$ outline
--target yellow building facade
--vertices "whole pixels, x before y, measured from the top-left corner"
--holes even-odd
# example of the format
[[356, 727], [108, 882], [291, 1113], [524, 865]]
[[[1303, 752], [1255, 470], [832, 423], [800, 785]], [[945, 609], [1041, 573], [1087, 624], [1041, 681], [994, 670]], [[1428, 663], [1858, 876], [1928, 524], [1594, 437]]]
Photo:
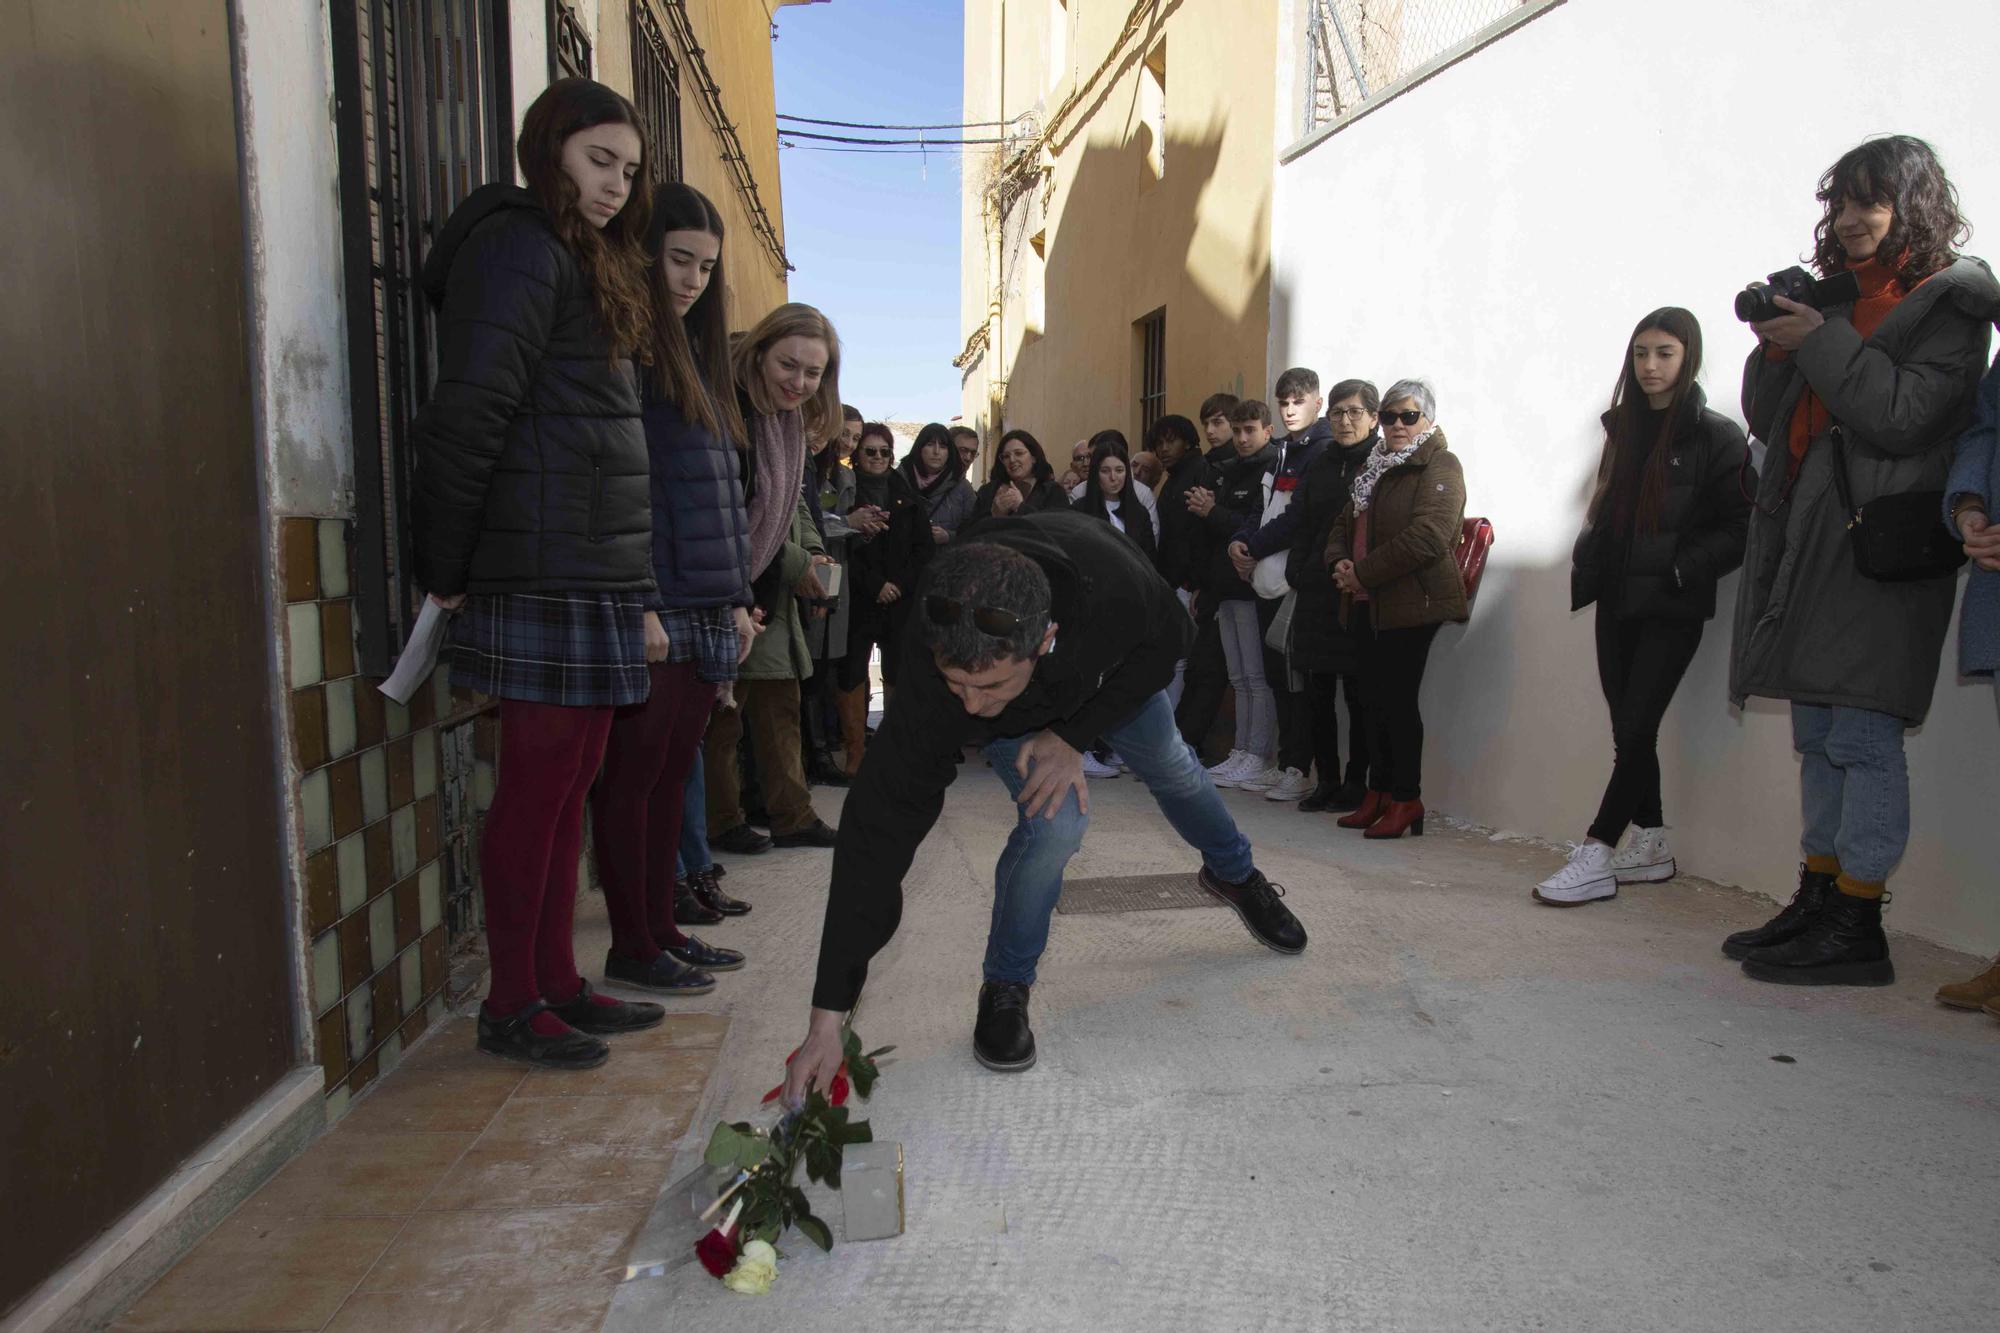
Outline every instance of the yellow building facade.
[[1028, 428], [1053, 456], [1095, 430], [1117, 426], [1137, 443], [1146, 425], [1163, 413], [1194, 415], [1203, 396], [1222, 389], [1246, 397], [1268, 394], [1267, 344], [1271, 310], [1270, 203], [1274, 169], [1276, 0], [965, 0], [964, 121], [996, 124], [966, 130], [967, 137], [1002, 137], [1002, 146], [966, 153], [962, 205], [961, 311], [966, 343], [959, 357], [964, 420], [980, 429], [988, 455], [1001, 429]]

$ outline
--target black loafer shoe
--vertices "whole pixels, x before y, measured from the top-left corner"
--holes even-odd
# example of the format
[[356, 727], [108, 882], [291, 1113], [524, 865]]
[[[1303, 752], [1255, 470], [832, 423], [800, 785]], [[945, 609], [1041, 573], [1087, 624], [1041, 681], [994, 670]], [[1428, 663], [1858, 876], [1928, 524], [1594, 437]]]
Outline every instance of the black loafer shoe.
[[837, 830], [817, 818], [813, 823], [794, 832], [774, 835], [772, 841], [778, 848], [833, 848], [837, 843]]
[[676, 885], [673, 909], [674, 922], [678, 927], [715, 925], [721, 923], [724, 918], [722, 913], [707, 906], [698, 898], [690, 885], [684, 880]]
[[656, 1026], [664, 1021], [665, 1011], [662, 1006], [647, 1002], [619, 1001], [609, 1004], [593, 1002], [590, 984], [585, 980], [577, 995], [563, 1004], [549, 1006], [551, 1012], [580, 1032], [600, 1035], [632, 1032]]
[[1033, 1066], [1037, 1057], [1034, 1037], [1029, 1025], [1027, 1012], [1030, 987], [1019, 983], [989, 981], [983, 984], [979, 994], [978, 1012], [974, 1035], [974, 1054], [979, 1063], [996, 1072], [1022, 1072]]
[[1325, 808], [1328, 812], [1345, 813], [1359, 809], [1367, 798], [1368, 789], [1365, 783], [1358, 783], [1350, 781], [1341, 786]]
[[752, 911], [752, 905], [729, 895], [723, 891], [712, 870], [691, 872], [688, 877], [689, 886], [698, 903], [705, 908], [724, 917], [742, 916]]
[[716, 988], [713, 976], [689, 966], [669, 953], [663, 953], [648, 964], [607, 952], [604, 969], [606, 979], [628, 986], [680, 996], [691, 996], [709, 993]]
[[1308, 795], [1297, 803], [1297, 807], [1301, 812], [1314, 813], [1330, 811], [1333, 807], [1333, 802], [1337, 799], [1340, 788], [1321, 783]]
[[710, 840], [715, 849], [739, 855], [755, 855], [769, 851], [773, 844], [771, 839], [746, 823], [737, 826]]
[[744, 966], [746, 956], [740, 951], [710, 946], [690, 935], [685, 946], [665, 946], [665, 953], [690, 967], [713, 973], [738, 970]]
[[477, 1021], [477, 1046], [480, 1051], [546, 1068], [584, 1070], [602, 1065], [610, 1055], [608, 1045], [568, 1026], [559, 1034], [547, 1036], [535, 1032], [530, 1025], [533, 1018], [549, 1006], [539, 1002], [506, 1019], [494, 1019], [482, 1007]]
[[1283, 887], [1272, 883], [1254, 869], [1249, 878], [1237, 884], [1227, 883], [1205, 866], [1198, 877], [1201, 886], [1233, 909], [1255, 938], [1273, 950], [1287, 954], [1298, 954], [1306, 948], [1307, 937], [1303, 926], [1280, 900], [1284, 895]]

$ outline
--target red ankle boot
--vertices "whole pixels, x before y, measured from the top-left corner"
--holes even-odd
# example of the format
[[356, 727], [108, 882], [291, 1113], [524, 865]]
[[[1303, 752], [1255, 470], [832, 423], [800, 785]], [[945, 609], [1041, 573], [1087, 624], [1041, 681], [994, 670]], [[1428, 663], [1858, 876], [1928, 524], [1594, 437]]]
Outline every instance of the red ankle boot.
[[1385, 812], [1392, 803], [1388, 793], [1370, 789], [1361, 805], [1350, 814], [1343, 816], [1336, 821], [1339, 827], [1350, 829], [1367, 829]]
[[1425, 810], [1420, 800], [1406, 801], [1392, 801], [1383, 812], [1380, 818], [1366, 830], [1364, 836], [1370, 839], [1391, 839], [1400, 837], [1407, 831], [1413, 836], [1422, 836]]

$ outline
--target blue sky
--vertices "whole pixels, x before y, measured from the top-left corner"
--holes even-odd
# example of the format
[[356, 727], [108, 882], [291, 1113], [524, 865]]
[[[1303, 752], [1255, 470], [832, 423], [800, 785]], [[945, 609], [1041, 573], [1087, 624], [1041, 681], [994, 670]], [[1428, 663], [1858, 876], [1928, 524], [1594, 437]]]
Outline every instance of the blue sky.
[[[959, 326], [959, 154], [955, 151], [909, 154], [826, 152], [789, 147], [780, 151], [785, 239], [795, 269], [790, 284], [792, 299], [819, 306], [831, 319], [843, 340], [842, 397], [870, 418], [947, 422], [960, 411], [958, 371], [949, 364], [962, 345]], [[959, 0], [835, 0], [780, 8], [773, 51], [777, 109], [781, 114], [880, 124], [956, 123], [961, 116], [962, 12]], [[818, 126], [796, 126], [816, 132], [865, 137], [912, 137]]]

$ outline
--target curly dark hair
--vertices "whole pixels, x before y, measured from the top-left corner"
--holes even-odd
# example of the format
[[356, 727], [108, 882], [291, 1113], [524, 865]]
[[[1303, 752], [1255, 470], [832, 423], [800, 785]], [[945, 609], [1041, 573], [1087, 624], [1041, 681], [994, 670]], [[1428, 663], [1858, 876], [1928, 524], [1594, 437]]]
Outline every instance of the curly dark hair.
[[1891, 224], [1878, 252], [1885, 262], [1900, 261], [1896, 276], [1910, 288], [1951, 264], [1972, 232], [1960, 211], [1958, 196], [1930, 143], [1909, 135], [1890, 135], [1868, 140], [1845, 153], [1820, 179], [1816, 194], [1825, 211], [1815, 228], [1812, 262], [1822, 276], [1843, 271], [1849, 262], [1833, 227], [1844, 200], [1889, 206], [1893, 211]]

